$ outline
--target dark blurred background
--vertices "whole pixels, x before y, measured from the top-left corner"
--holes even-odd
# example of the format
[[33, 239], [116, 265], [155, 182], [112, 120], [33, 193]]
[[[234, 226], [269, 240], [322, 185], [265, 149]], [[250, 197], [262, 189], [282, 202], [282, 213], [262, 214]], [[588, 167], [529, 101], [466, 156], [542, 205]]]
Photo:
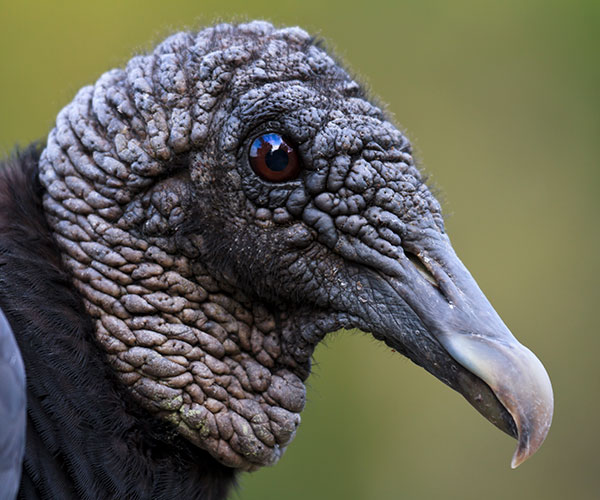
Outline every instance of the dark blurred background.
[[363, 334], [335, 334], [316, 350], [314, 372], [309, 381], [308, 402], [298, 436], [278, 465], [243, 477], [236, 500], [266, 499], [600, 499], [600, 383], [598, 310], [600, 89], [600, 1], [370, 1], [358, 3], [342, 0], [217, 1], [41, 2], [0, 0], [0, 150], [3, 155], [17, 145], [46, 137], [57, 113], [83, 85], [93, 82], [103, 72], [144, 51], [173, 31], [200, 28], [219, 20], [234, 21], [262, 18], [281, 25], [299, 25], [321, 36], [386, 106], [414, 143], [422, 166], [439, 192], [455, 248], [513, 333], [541, 357], [553, 381], [556, 400], [554, 423], [546, 442], [537, 455], [513, 472], [508, 465], [516, 443], [489, 424], [459, 396], [419, 368]]

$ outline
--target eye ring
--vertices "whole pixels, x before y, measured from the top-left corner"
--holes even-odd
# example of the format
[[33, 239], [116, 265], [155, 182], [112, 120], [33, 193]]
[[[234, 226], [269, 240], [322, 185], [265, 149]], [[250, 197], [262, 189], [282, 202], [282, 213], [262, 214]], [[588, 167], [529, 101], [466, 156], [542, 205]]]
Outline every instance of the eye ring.
[[263, 179], [270, 182], [283, 182], [291, 180], [295, 178], [300, 174], [301, 166], [295, 147], [290, 144], [292, 143], [277, 132], [269, 132], [260, 135], [253, 140], [250, 146], [248, 154], [251, 167], [256, 174]]

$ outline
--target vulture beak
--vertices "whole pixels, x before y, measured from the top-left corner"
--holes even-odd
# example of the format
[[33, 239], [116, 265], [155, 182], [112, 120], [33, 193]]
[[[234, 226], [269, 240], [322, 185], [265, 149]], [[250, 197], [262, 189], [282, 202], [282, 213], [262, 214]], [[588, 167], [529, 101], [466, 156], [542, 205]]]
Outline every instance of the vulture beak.
[[426, 329], [427, 341], [414, 339], [424, 337], [423, 332], [410, 333], [399, 331], [398, 325], [405, 322], [389, 316], [398, 316], [398, 308], [385, 306], [377, 312], [386, 325], [375, 334], [462, 394], [475, 408], [499, 428], [518, 439], [518, 445], [511, 464], [514, 469], [536, 452], [543, 442], [549, 430], [553, 413], [553, 393], [550, 380], [542, 364], [530, 350], [518, 342], [500, 318], [454, 251], [447, 236], [436, 230], [419, 230], [418, 240], [403, 241], [404, 253], [401, 258], [388, 265], [383, 278], [388, 286], [380, 290], [380, 297], [399, 296]]

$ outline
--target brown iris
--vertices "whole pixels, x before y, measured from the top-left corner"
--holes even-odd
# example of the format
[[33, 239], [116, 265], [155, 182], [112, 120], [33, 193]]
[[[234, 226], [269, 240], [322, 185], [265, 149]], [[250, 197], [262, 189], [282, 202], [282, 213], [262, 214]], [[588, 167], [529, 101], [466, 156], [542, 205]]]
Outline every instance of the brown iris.
[[276, 133], [266, 133], [256, 138], [252, 143], [250, 147], [249, 156], [251, 165], [255, 173], [265, 180], [272, 182], [283, 182], [293, 179], [298, 176], [300, 169], [300, 163], [295, 149], [280, 135]]

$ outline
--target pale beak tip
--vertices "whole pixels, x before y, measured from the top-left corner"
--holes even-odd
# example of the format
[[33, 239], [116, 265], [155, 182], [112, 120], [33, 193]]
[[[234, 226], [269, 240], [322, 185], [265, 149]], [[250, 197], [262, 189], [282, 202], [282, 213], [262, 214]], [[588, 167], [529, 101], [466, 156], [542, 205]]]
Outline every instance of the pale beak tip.
[[511, 462], [511, 469], [516, 468], [537, 452], [545, 440], [551, 425], [553, 413], [553, 396], [551, 384], [544, 370], [545, 377], [538, 378], [538, 380], [545, 380], [546, 384], [541, 384], [538, 394], [543, 393], [542, 397], [537, 399], [538, 405], [535, 405], [536, 411], [531, 415], [526, 416], [515, 413], [513, 415], [517, 417], [517, 426], [519, 435], [518, 440], [518, 445]]
[[518, 433], [518, 445], [511, 462], [513, 470], [538, 451], [548, 434], [552, 420], [554, 403], [552, 386], [547, 373], [541, 362], [529, 349], [518, 343], [506, 329], [507, 333], [503, 338], [486, 337], [471, 335], [458, 335], [444, 338], [446, 348], [451, 355], [470, 371], [488, 384], [500, 402], [512, 416]]
[[511, 469], [515, 469], [537, 452], [542, 443], [544, 438], [536, 445], [532, 446], [528, 438], [522, 441], [519, 438], [519, 443], [512, 458], [511, 463]]
[[523, 462], [527, 460], [531, 454], [527, 453], [527, 451], [522, 449], [519, 445], [513, 456], [511, 462], [511, 469], [515, 469], [520, 466]]

